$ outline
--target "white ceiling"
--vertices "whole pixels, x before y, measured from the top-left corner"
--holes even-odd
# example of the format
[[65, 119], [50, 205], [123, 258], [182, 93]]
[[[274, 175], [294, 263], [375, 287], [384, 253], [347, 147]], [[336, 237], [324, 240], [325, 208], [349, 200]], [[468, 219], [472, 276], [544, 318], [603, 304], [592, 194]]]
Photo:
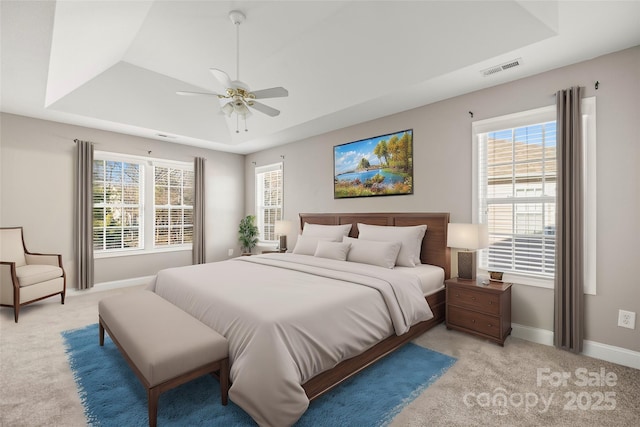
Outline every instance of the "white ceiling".
[[[237, 153], [249, 153], [359, 123], [630, 47], [640, 45], [640, 1], [221, 1], [1, 1], [1, 76], [0, 109], [5, 112]], [[219, 113], [220, 105], [216, 98], [177, 96], [176, 90], [224, 92], [208, 69], [219, 68], [236, 78], [236, 32], [227, 14], [236, 8], [248, 17], [240, 28], [240, 78], [256, 90], [282, 85], [289, 90], [289, 97], [262, 101], [282, 111], [275, 119], [256, 111], [236, 135], [236, 122]], [[521, 66], [483, 78], [480, 71], [520, 57]]]

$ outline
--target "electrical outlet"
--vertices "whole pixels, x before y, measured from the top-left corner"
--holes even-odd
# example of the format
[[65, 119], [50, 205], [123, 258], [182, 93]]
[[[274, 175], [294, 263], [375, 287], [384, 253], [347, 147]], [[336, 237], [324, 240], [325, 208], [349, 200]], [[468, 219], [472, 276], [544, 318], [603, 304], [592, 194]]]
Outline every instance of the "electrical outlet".
[[229, 249], [228, 250], [228, 256], [233, 256], [233, 254], [234, 250], [231, 248]]
[[636, 313], [634, 312], [623, 310], [619, 310], [618, 322], [618, 326], [627, 328], [631, 329], [635, 329], [635, 319]]

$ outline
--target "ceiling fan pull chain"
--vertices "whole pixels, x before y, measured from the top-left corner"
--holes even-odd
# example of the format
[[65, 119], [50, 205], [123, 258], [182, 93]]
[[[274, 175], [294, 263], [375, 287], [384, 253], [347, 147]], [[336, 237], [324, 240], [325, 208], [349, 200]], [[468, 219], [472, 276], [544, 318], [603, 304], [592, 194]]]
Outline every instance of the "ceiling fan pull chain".
[[248, 132], [247, 125], [247, 119], [245, 114], [244, 118], [245, 126], [245, 132]]
[[236, 133], [239, 133], [239, 116], [240, 115], [236, 114]]

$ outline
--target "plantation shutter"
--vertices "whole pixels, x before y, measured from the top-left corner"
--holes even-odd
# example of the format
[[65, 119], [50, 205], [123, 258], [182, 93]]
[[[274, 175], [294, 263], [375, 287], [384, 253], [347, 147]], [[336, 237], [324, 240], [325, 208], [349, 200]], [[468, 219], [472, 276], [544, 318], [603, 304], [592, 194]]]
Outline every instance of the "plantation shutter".
[[256, 181], [256, 210], [257, 224], [260, 234], [259, 239], [262, 241], [276, 241], [275, 228], [275, 222], [282, 219], [283, 207], [283, 163], [275, 164], [257, 167], [255, 171]]

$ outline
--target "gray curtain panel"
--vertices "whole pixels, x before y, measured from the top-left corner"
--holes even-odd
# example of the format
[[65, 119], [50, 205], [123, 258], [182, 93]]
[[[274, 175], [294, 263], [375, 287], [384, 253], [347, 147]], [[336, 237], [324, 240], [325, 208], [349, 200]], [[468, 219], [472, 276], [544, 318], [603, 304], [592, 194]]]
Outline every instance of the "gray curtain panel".
[[584, 334], [583, 251], [583, 206], [584, 202], [583, 191], [583, 159], [581, 101], [581, 87], [573, 87], [569, 89], [558, 91], [556, 95], [557, 111], [557, 202], [556, 225], [556, 253], [554, 318], [554, 345], [558, 348], [576, 353], [582, 352]]
[[192, 264], [201, 264], [206, 262], [205, 241], [205, 202], [204, 198], [205, 192], [205, 159], [197, 156], [194, 160], [194, 207], [193, 218], [194, 224], [193, 235]]
[[92, 194], [92, 177], [93, 155], [94, 154], [93, 143], [76, 139], [76, 170], [75, 219], [75, 270], [78, 289], [88, 289], [93, 287], [94, 281], [93, 236], [92, 219], [92, 209], [93, 205]]

